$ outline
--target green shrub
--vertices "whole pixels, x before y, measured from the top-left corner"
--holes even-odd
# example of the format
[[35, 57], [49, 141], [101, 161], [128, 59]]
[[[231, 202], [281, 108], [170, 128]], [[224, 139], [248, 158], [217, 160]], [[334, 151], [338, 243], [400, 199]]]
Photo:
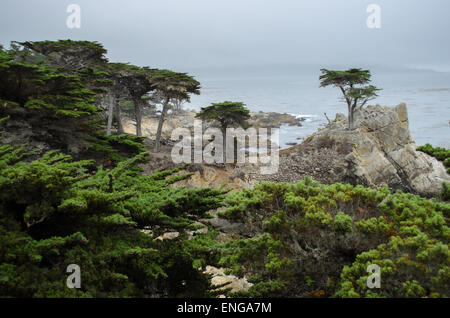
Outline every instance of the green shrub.
[[[322, 185], [308, 178], [295, 184], [283, 183], [261, 183], [253, 189], [231, 194], [226, 198], [227, 209], [220, 216], [246, 224], [253, 237], [228, 243], [227, 248], [217, 246], [213, 248], [221, 259], [220, 266], [233, 268], [236, 275], [250, 275], [250, 280], [257, 282], [246, 293], [240, 292], [238, 296], [299, 297], [313, 295], [324, 295], [342, 297], [448, 297], [450, 288], [448, 261], [450, 257], [448, 247], [450, 232], [447, 222], [450, 211], [450, 205], [403, 192], [391, 193], [386, 187], [375, 190], [362, 187], [342, 184]], [[382, 289], [368, 289], [366, 282], [368, 277], [367, 268], [371, 263], [381, 266]]]
[[450, 183], [443, 182], [441, 192], [441, 199], [445, 201], [450, 201]]

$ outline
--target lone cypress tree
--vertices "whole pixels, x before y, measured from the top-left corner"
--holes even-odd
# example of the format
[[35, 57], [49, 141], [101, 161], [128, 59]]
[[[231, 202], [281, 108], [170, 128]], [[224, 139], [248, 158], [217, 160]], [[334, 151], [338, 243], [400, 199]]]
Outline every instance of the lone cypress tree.
[[340, 71], [321, 69], [322, 74], [320, 77], [320, 87], [333, 86], [338, 87], [341, 91], [348, 107], [348, 129], [353, 131], [354, 119], [354, 113], [357, 108], [362, 108], [369, 100], [373, 99], [377, 96], [376, 92], [380, 89], [372, 85], [367, 85], [371, 80], [371, 75], [369, 70], [364, 70], [357, 68], [353, 68], [345, 71]]
[[201, 111], [195, 117], [203, 120], [214, 121], [218, 123], [222, 133], [223, 139], [223, 156], [224, 164], [226, 161], [226, 129], [229, 127], [240, 127], [247, 128], [248, 126], [247, 120], [250, 118], [250, 111], [244, 107], [246, 106], [241, 102], [233, 102], [227, 101], [220, 103], [214, 103], [210, 106], [201, 108]]

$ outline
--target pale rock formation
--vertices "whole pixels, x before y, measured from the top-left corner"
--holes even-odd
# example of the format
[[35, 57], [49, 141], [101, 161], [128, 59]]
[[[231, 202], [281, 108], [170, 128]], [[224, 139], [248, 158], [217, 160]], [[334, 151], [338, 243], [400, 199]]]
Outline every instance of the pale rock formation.
[[351, 131], [346, 130], [347, 125], [345, 116], [337, 115], [335, 121], [331, 122], [328, 126], [314, 134], [307, 142], [312, 144], [329, 139], [329, 145], [351, 145], [351, 151], [342, 158], [333, 168], [336, 175], [334, 179], [352, 180], [356, 184], [361, 184], [372, 187], [387, 185], [392, 189], [398, 189], [423, 195], [428, 197], [433, 196], [438, 196], [443, 181], [450, 182], [450, 178], [441, 162], [426, 154], [416, 150], [417, 146], [410, 134], [407, 110], [407, 106], [403, 103], [393, 108], [377, 106], [369, 106], [355, 112], [355, 130]]
[[[246, 291], [254, 284], [248, 282], [246, 278], [239, 278], [233, 275], [229, 275], [225, 274], [225, 270], [222, 268], [218, 268], [208, 265], [203, 273], [207, 274], [211, 274], [212, 276], [211, 282], [213, 286], [222, 286], [217, 289], [220, 290], [231, 288], [231, 292]], [[224, 286], [221, 285], [227, 284]], [[222, 298], [224, 297], [219, 297]]]

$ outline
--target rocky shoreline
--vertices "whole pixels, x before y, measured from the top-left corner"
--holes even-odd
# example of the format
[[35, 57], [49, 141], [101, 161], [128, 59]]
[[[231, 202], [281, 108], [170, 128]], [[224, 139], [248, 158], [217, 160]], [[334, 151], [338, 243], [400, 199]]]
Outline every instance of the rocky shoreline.
[[[253, 128], [278, 128], [282, 125], [296, 126], [301, 127], [305, 118], [298, 118], [293, 115], [285, 113], [267, 112], [258, 111], [260, 112], [250, 112], [251, 117], [248, 122]], [[162, 137], [169, 139], [173, 130], [180, 127], [184, 128], [193, 129], [196, 111], [192, 110], [178, 110], [177, 112], [168, 114], [162, 128]], [[153, 139], [156, 134], [159, 118], [157, 114], [147, 116], [143, 119], [142, 124], [143, 135]], [[123, 121], [123, 126], [126, 133], [134, 134], [136, 130], [135, 125], [135, 120], [130, 118], [125, 118]]]
[[[355, 131], [346, 130], [347, 120], [343, 114], [337, 114], [335, 119], [326, 126], [304, 140], [301, 144], [279, 151], [279, 166], [277, 174], [263, 175], [259, 172], [261, 165], [248, 163], [228, 165], [193, 164], [186, 171], [192, 173], [192, 177], [178, 184], [190, 187], [209, 187], [218, 188], [224, 184], [227, 189], [236, 190], [246, 187], [251, 188], [262, 181], [285, 182], [296, 182], [309, 176], [322, 183], [327, 184], [339, 182], [376, 188], [387, 185], [392, 191], [400, 190], [417, 194], [427, 197], [438, 197], [443, 182], [450, 182], [450, 178], [441, 162], [430, 156], [416, 150], [417, 146], [410, 135], [407, 108], [404, 103], [394, 107], [369, 106], [355, 113]], [[159, 168], [173, 168], [177, 166], [170, 161], [170, 143], [162, 154], [154, 154], [154, 162], [145, 168], [150, 173]], [[273, 124], [289, 118], [283, 115], [264, 122]], [[263, 114], [266, 118], [272, 115]]]

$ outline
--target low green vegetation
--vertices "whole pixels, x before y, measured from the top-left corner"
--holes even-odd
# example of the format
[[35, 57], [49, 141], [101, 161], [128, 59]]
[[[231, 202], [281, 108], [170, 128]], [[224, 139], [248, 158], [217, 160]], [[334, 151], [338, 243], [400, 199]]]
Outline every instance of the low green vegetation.
[[[343, 184], [323, 185], [309, 179], [294, 184], [284, 183], [263, 183], [250, 190], [245, 190], [228, 196], [226, 200], [227, 209], [222, 213], [222, 217], [246, 224], [253, 237], [231, 242], [217, 248], [219, 255], [218, 264], [232, 269], [234, 274], [251, 276], [250, 280], [256, 284], [248, 291], [237, 296], [274, 297], [303, 297], [307, 296], [352, 297], [448, 297], [450, 288], [449, 245], [450, 231], [448, 225], [448, 218], [450, 214], [450, 204], [442, 203], [399, 191], [392, 195], [387, 188], [373, 189]], [[371, 263], [381, 267], [381, 289], [368, 289], [366, 282], [368, 277], [367, 268]]]
[[445, 183], [442, 184], [441, 195], [441, 199], [445, 201], [450, 201], [450, 183], [443, 182]]

